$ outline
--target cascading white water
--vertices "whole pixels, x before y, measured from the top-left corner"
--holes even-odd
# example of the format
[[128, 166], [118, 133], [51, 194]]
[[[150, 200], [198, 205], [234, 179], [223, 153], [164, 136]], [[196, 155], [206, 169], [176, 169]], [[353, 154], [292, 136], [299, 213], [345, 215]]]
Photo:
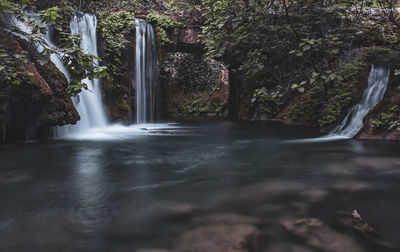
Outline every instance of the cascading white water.
[[[27, 35], [32, 33], [32, 27], [29, 26], [24, 22], [13, 17], [12, 16], [8, 22], [10, 27], [15, 27], [17, 31], [14, 31], [11, 33], [29, 42]], [[52, 40], [52, 29], [46, 26], [46, 34], [42, 37], [43, 41], [43, 44], [36, 44], [37, 50], [39, 53], [43, 52], [45, 46], [50, 49], [54, 49], [58, 47], [55, 44]], [[68, 71], [61, 61], [60, 55], [54, 53], [50, 55], [50, 59], [61, 72], [66, 76], [67, 80], [71, 79]], [[37, 14], [33, 13], [26, 13], [26, 18], [29, 20], [37, 18]]]
[[[86, 79], [82, 81], [87, 85], [88, 90], [83, 90], [78, 96], [73, 98], [74, 105], [78, 111], [81, 118], [76, 125], [68, 125], [56, 128], [56, 137], [61, 137], [72, 134], [78, 134], [93, 128], [104, 127], [107, 125], [106, 115], [103, 108], [100, 86], [100, 79], [94, 79], [92, 80]], [[71, 33], [74, 35], [79, 35], [81, 38], [81, 42], [80, 46], [84, 51], [84, 52], [98, 57], [97, 46], [97, 37], [96, 33], [97, 23], [97, 19], [95, 15], [79, 13], [76, 13], [70, 23]], [[97, 60], [93, 63], [98, 64]]]
[[363, 126], [363, 119], [374, 106], [384, 97], [389, 79], [390, 71], [390, 67], [376, 67], [373, 65], [370, 72], [368, 82], [368, 86], [365, 90], [361, 102], [351, 108], [342, 123], [332, 130], [328, 135], [328, 137], [341, 137], [352, 138], [360, 131]]
[[[150, 24], [144, 20], [136, 20], [136, 66], [135, 70], [136, 74], [136, 108], [137, 106], [136, 120], [137, 124], [148, 123], [144, 129], [141, 125], [124, 126], [116, 124], [112, 125], [108, 125], [102, 105], [99, 84], [99, 80], [84, 80], [90, 90], [83, 90], [79, 97], [74, 99], [74, 103], [81, 117], [81, 121], [76, 125], [69, 125], [52, 128], [56, 138], [64, 138], [78, 140], [84, 140], [99, 141], [121, 139], [151, 134], [164, 134], [158, 131], [174, 130], [175, 131], [179, 128], [174, 124], [151, 124], [154, 120], [155, 115], [156, 89], [158, 82], [158, 58], [157, 47], [154, 30]], [[77, 13], [74, 17], [70, 24], [72, 34], [79, 34], [82, 40], [80, 46], [87, 53], [97, 56], [96, 33], [96, 29], [97, 21], [95, 16], [88, 14], [81, 14]], [[70, 74], [67, 69], [63, 64], [61, 59], [62, 55], [52, 54], [50, 59], [63, 74], [70, 80]], [[51, 28], [47, 27], [48, 32], [44, 38], [44, 45], [36, 45], [39, 52], [44, 51], [42, 46], [55, 49], [56, 45], [52, 40]], [[21, 33], [12, 33], [28, 41], [26, 34], [31, 32], [30, 27], [17, 20], [13, 20]], [[37, 17], [36, 14], [28, 14], [33, 17]]]
[[[27, 25], [25, 22], [14, 17], [10, 17], [6, 22], [10, 28], [10, 32], [16, 36], [29, 42], [28, 35], [32, 33], [32, 27]], [[46, 29], [46, 34], [42, 36], [42, 40], [41, 43], [36, 43], [35, 45], [38, 52], [41, 53], [43, 52], [45, 48], [52, 49], [56, 49], [57, 47], [52, 39], [52, 28], [47, 26], [41, 26]], [[61, 55], [55, 53], [50, 54], [50, 61], [55, 65], [58, 70], [64, 74], [68, 81], [70, 80], [70, 76], [68, 70], [64, 65], [61, 59]], [[36, 133], [35, 128], [28, 127], [26, 134], [26, 141], [29, 141], [35, 138]], [[25, 14], [27, 20], [31, 20], [35, 19], [35, 22], [39, 22], [37, 13], [29, 12]], [[61, 135], [58, 133], [60, 131], [61, 127], [54, 127], [57, 135]]]
[[136, 80], [135, 82], [136, 86], [136, 120], [137, 124], [150, 123], [154, 121], [155, 112], [155, 104], [156, 88], [158, 81], [158, 59], [156, 41], [153, 27], [145, 20], [136, 19], [136, 66], [135, 70]]

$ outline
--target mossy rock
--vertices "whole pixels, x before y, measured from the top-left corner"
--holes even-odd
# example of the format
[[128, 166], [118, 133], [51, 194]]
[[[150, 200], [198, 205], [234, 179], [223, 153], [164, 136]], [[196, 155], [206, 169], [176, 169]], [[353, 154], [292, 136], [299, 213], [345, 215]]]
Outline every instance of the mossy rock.
[[294, 103], [286, 110], [284, 118], [287, 120], [295, 120], [298, 124], [311, 125], [315, 126], [317, 124], [322, 112], [324, 104], [326, 103], [326, 95], [322, 84], [317, 84], [306, 92], [306, 93], [299, 98], [297, 102]]
[[366, 117], [364, 121], [364, 125], [363, 132], [370, 134], [377, 135], [384, 134], [391, 131], [400, 131], [400, 76], [395, 74], [394, 68], [392, 69], [386, 94], [382, 101], [375, 107], [372, 110]]
[[343, 65], [336, 70], [336, 74], [342, 78], [341, 80], [336, 82], [330, 90], [329, 88], [328, 95], [329, 99], [322, 113], [321, 117], [318, 121], [320, 127], [324, 129], [329, 129], [338, 124], [344, 118], [351, 106], [359, 102], [362, 96], [364, 90], [368, 84], [368, 78], [371, 67], [371, 64], [382, 64], [382, 60], [393, 54], [393, 51], [387, 48], [381, 47], [371, 47], [367, 48], [364, 48], [358, 56], [350, 62]]

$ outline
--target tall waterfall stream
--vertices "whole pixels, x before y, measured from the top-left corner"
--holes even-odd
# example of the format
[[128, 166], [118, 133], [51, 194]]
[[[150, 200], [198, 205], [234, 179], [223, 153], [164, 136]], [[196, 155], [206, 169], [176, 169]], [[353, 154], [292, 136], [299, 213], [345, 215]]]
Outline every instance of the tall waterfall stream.
[[156, 88], [158, 80], [158, 58], [156, 40], [153, 27], [145, 20], [136, 19], [136, 65], [135, 69], [136, 81], [136, 121], [138, 124], [154, 122], [155, 110]]
[[[88, 90], [84, 90], [77, 96], [73, 98], [74, 105], [78, 111], [81, 118], [76, 125], [68, 125], [61, 127], [57, 127], [56, 134], [58, 137], [62, 137], [73, 134], [85, 132], [93, 128], [105, 127], [107, 123], [106, 115], [103, 107], [100, 86], [100, 80], [96, 79], [90, 80], [86, 78], [83, 82], [87, 85]], [[97, 19], [95, 15], [88, 14], [76, 13], [70, 23], [71, 33], [74, 35], [79, 35], [81, 38], [81, 42], [80, 47], [87, 53], [98, 56], [97, 47], [97, 38], [96, 33], [97, 23]], [[97, 60], [93, 63], [98, 64]]]

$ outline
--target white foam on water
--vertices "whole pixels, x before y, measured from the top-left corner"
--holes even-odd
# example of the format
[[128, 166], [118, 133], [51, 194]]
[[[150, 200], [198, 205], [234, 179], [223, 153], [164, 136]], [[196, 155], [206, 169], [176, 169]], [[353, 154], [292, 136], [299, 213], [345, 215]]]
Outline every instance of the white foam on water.
[[110, 125], [105, 127], [100, 127], [87, 130], [83, 132], [77, 133], [68, 134], [61, 138], [67, 140], [90, 141], [105, 141], [124, 140], [131, 139], [144, 136], [159, 135], [170, 135], [175, 133], [184, 134], [185, 132], [185, 127], [179, 126], [174, 123], [159, 123], [155, 124], [137, 124], [126, 126], [119, 124]]
[[323, 137], [309, 138], [304, 139], [292, 140], [284, 141], [284, 143], [295, 143], [293, 144], [300, 143], [311, 143], [326, 142], [342, 140], [351, 139], [350, 137], [342, 136], [321, 136]]

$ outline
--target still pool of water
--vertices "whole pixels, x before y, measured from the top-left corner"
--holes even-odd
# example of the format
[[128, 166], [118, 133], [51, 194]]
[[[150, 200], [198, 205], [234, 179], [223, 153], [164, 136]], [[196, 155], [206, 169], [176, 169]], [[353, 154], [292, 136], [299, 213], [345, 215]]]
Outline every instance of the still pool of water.
[[[122, 132], [117, 127], [85, 139], [54, 140], [0, 146], [0, 251], [208, 251], [378, 251], [371, 241], [341, 226], [337, 220], [337, 211], [352, 212], [355, 208], [386, 242], [396, 247], [400, 233], [400, 144], [392, 142], [348, 140], [303, 143], [290, 140], [313, 137], [319, 134], [309, 130], [278, 125], [241, 122], [216, 121], [170, 124], [162, 127], [146, 126]], [[293, 228], [299, 218], [315, 218], [319, 220], [317, 242]], [[308, 235], [317, 235], [310, 231]]]

